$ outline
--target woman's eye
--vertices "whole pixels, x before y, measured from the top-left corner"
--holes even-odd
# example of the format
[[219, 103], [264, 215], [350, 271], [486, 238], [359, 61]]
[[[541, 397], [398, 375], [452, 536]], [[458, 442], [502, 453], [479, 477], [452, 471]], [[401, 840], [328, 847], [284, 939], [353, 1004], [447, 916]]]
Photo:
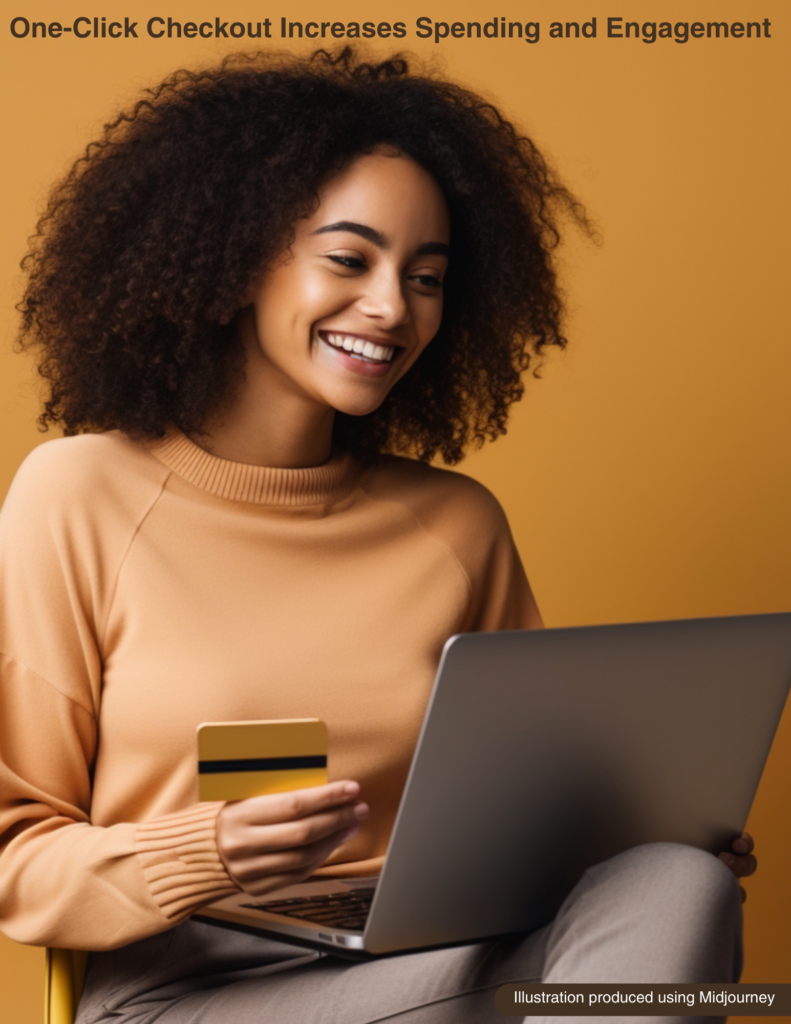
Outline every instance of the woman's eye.
[[416, 275], [411, 275], [410, 280], [421, 286], [436, 290], [442, 288], [442, 283], [441, 279], [432, 275], [427, 275], [420, 274]]
[[358, 257], [335, 255], [329, 255], [328, 259], [337, 264], [352, 269], [362, 269], [365, 265], [364, 261]]

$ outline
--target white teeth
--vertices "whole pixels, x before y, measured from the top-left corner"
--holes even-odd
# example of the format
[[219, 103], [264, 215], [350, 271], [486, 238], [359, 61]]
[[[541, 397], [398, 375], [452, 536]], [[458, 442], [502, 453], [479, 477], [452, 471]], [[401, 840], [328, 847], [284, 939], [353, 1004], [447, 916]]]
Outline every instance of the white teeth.
[[384, 362], [389, 362], [393, 357], [395, 350], [395, 346], [383, 346], [352, 336], [332, 332], [328, 332], [322, 337], [332, 346], [373, 361]]

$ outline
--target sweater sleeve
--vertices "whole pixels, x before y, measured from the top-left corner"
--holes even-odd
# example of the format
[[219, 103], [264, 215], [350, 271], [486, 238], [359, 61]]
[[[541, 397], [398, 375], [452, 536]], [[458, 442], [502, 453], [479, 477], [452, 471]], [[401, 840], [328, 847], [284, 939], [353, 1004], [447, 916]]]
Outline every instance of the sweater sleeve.
[[27, 943], [96, 950], [114, 948], [167, 929], [204, 904], [235, 890], [215, 848], [215, 822], [221, 803], [200, 804], [150, 821], [95, 827], [91, 822], [91, 781], [98, 746], [102, 675], [101, 632], [120, 564], [137, 526], [161, 492], [162, 482], [142, 480], [121, 498], [129, 518], [105, 508], [106, 524], [97, 524], [95, 480], [86, 479], [81, 460], [59, 457], [76, 438], [45, 444], [32, 455], [19, 473], [0, 516], [0, 925], [11, 938]]

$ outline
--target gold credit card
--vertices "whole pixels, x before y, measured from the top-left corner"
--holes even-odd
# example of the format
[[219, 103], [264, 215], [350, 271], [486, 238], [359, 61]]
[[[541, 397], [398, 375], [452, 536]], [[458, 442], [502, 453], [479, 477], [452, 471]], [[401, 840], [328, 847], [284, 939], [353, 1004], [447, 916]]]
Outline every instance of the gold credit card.
[[198, 727], [199, 801], [234, 800], [326, 784], [328, 743], [326, 724], [317, 719], [206, 723]]

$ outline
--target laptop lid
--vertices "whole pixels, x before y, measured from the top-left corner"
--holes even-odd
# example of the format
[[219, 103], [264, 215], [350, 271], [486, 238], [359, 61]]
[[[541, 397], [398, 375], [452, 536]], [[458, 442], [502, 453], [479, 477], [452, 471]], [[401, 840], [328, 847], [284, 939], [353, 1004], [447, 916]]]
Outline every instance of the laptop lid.
[[[323, 927], [326, 943], [360, 947], [377, 954], [532, 930], [551, 920], [585, 868], [638, 844], [659, 841], [684, 843], [717, 852], [743, 830], [791, 681], [791, 614], [453, 636], [446, 644], [382, 872], [362, 938]], [[272, 929], [272, 914], [248, 910], [252, 925]], [[291, 939], [297, 922], [281, 920]], [[316, 941], [316, 925], [307, 928], [306, 939]]]

